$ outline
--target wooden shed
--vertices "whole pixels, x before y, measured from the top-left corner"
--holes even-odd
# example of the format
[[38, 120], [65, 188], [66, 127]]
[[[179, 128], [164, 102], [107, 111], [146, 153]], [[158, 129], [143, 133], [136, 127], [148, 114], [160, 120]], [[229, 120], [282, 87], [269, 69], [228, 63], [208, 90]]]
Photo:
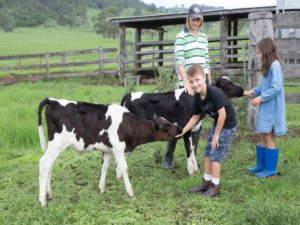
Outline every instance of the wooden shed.
[[[156, 15], [129, 17], [110, 18], [108, 20], [118, 25], [120, 30], [119, 59], [119, 77], [122, 82], [128, 73], [135, 74], [139, 74], [145, 71], [157, 70], [160, 67], [175, 69], [174, 62], [174, 46], [175, 36], [168, 40], [164, 38], [165, 31], [167, 26], [176, 25], [183, 25], [186, 21], [186, 12], [182, 13], [177, 13]], [[246, 75], [249, 66], [248, 64], [249, 34], [243, 36], [239, 34], [239, 24], [244, 20], [248, 20], [249, 14], [258, 13], [269, 12], [275, 17], [270, 19], [274, 21], [274, 33], [276, 33], [276, 29], [280, 29], [287, 26], [295, 28], [300, 28], [299, 21], [299, 11], [293, 10], [292, 14], [288, 13], [276, 15], [276, 6], [262, 7], [251, 8], [233, 9], [211, 10], [203, 12], [205, 23], [212, 22], [219, 22], [219, 34], [215, 37], [209, 37], [209, 48], [212, 67], [212, 71], [217, 74], [232, 75]], [[286, 48], [286, 40], [279, 42], [279, 50], [285, 54], [284, 62], [298, 62], [300, 58], [298, 52], [295, 52], [295, 48], [290, 47]], [[142, 40], [142, 31], [149, 30], [157, 32], [157, 40]], [[127, 37], [127, 28], [134, 29], [134, 41], [129, 41]], [[294, 69], [293, 76], [297, 76], [300, 71], [298, 67], [293, 65]], [[283, 25], [281, 21], [284, 16], [284, 21], [290, 21], [289, 25]], [[294, 61], [288, 59], [291, 55], [295, 56]], [[299, 46], [299, 39], [292, 42]]]

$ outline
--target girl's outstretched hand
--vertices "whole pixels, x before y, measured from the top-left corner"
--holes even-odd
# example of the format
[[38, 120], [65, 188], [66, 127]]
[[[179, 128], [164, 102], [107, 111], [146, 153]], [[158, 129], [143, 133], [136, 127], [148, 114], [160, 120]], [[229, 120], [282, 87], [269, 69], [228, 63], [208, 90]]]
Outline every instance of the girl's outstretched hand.
[[245, 90], [243, 94], [245, 96], [249, 96], [249, 97], [254, 95], [251, 89], [250, 91]]

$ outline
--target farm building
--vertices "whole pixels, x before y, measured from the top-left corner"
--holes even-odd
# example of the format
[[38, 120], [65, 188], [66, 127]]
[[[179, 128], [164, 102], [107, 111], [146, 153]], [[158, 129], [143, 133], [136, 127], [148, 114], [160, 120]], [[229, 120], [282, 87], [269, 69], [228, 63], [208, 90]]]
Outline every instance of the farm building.
[[[299, 4], [293, 4], [287, 5], [283, 3], [277, 6], [251, 8], [212, 10], [203, 12], [205, 24], [212, 23], [216, 24], [219, 28], [219, 34], [214, 37], [209, 37], [209, 48], [212, 65], [212, 72], [217, 74], [249, 76], [255, 76], [258, 67], [255, 58], [255, 45], [261, 38], [268, 37], [274, 37], [279, 49], [285, 75], [289, 78], [299, 77], [300, 71], [300, 8]], [[178, 13], [159, 15], [111, 18], [108, 20], [118, 25], [120, 30], [119, 57], [119, 72], [120, 80], [124, 80], [127, 73], [140, 74], [156, 70], [160, 67], [174, 69], [174, 48], [173, 48], [175, 37], [164, 38], [168, 26], [181, 25], [185, 24], [186, 18], [186, 12], [184, 13]], [[142, 40], [142, 33], [146, 31], [156, 32], [157, 40]], [[128, 29], [134, 30], [134, 41], [129, 41], [126, 37]], [[248, 24], [247, 35], [240, 35], [241, 27], [244, 23]], [[179, 33], [181, 28], [177, 28]], [[255, 79], [251, 81], [256, 83]]]

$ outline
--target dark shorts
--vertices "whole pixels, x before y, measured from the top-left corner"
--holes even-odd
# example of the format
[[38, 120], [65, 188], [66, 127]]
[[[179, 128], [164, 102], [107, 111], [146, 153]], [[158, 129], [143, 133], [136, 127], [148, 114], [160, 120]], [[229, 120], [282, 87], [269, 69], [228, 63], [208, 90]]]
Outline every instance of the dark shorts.
[[210, 160], [211, 161], [223, 163], [225, 160], [230, 147], [230, 145], [232, 141], [235, 136], [237, 129], [236, 127], [231, 128], [227, 129], [223, 128], [220, 134], [219, 139], [218, 145], [217, 149], [213, 151], [211, 148], [211, 142], [215, 131], [215, 127], [213, 127], [210, 132], [209, 137], [208, 137], [205, 149], [204, 156], [209, 158]]

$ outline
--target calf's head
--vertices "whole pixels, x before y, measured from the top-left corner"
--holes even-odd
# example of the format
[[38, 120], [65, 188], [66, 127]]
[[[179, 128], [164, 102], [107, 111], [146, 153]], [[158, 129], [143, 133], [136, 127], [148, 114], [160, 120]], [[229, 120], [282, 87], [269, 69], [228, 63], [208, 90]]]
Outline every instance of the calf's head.
[[222, 76], [217, 79], [216, 84], [217, 87], [223, 90], [227, 97], [232, 98], [237, 97], [241, 97], [243, 96], [244, 88], [238, 85], [233, 83], [229, 78], [225, 76]]
[[154, 115], [153, 119], [154, 123], [154, 127], [156, 140], [163, 141], [172, 140], [174, 137], [182, 132], [182, 128], [177, 125], [172, 123], [165, 119], [161, 117]]

